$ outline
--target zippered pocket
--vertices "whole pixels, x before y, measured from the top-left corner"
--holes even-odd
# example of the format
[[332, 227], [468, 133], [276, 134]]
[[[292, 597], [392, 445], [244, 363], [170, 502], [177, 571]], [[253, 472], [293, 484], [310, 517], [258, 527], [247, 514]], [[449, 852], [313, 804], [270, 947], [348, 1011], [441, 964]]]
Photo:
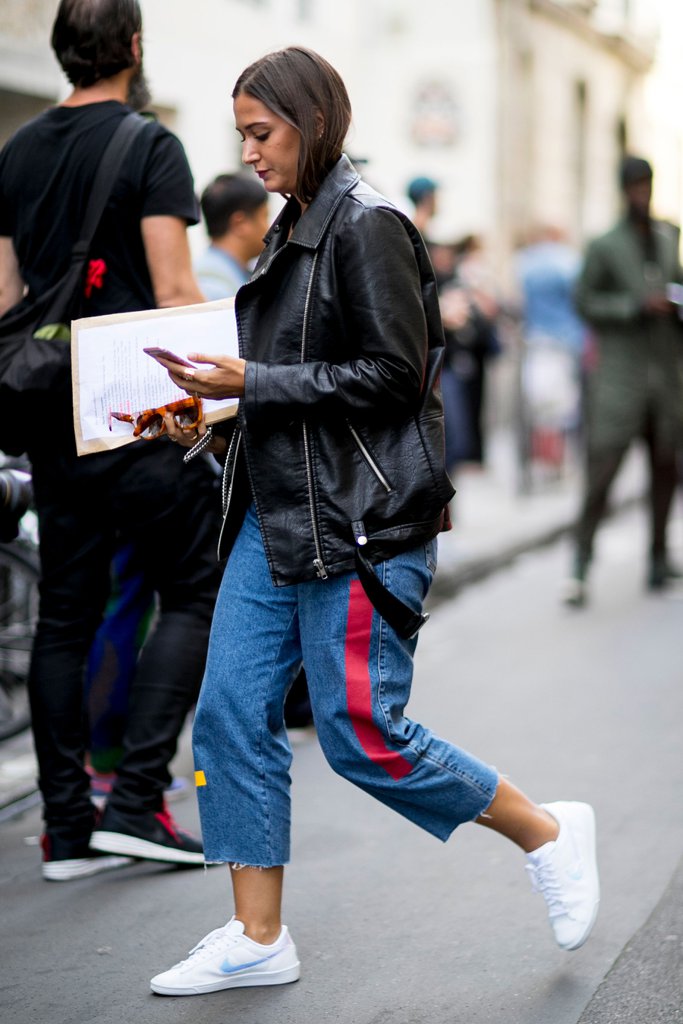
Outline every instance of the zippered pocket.
[[393, 492], [393, 487], [388, 478], [372, 453], [357, 431], [347, 418], [346, 422], [352, 438], [360, 454], [379, 483], [388, 494]]

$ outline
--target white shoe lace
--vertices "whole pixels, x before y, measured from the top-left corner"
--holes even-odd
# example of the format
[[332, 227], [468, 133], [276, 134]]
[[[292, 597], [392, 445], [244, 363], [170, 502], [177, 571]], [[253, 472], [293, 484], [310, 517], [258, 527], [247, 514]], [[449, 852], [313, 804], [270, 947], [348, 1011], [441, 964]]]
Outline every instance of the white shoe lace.
[[525, 867], [530, 876], [533, 891], [542, 894], [546, 901], [550, 918], [562, 916], [568, 912], [567, 907], [563, 899], [563, 891], [552, 862], [538, 865], [528, 864]]
[[228, 931], [228, 925], [214, 930], [201, 939], [189, 952], [187, 957], [174, 966], [177, 968], [189, 963], [193, 957], [195, 964], [199, 959], [204, 960], [210, 955], [215, 947], [220, 943], [222, 950], [239, 942], [241, 936]]

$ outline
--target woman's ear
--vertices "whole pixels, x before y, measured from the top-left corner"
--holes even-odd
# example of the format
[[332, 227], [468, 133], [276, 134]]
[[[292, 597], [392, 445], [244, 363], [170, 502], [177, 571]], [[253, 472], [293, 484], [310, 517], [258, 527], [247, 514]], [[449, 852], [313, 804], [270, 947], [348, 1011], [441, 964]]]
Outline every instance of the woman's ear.
[[322, 138], [325, 130], [325, 123], [323, 115], [321, 111], [316, 107], [315, 114], [316, 137], [319, 142]]

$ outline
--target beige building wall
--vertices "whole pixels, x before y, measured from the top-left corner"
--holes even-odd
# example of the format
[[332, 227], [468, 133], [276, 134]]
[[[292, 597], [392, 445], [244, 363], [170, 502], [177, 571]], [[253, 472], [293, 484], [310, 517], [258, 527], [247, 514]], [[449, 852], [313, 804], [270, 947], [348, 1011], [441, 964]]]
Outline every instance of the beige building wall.
[[[57, 7], [53, 0], [3, 0], [0, 4], [0, 88], [51, 101], [58, 92], [60, 75], [49, 46], [49, 34]], [[9, 100], [4, 96], [0, 110], [0, 123], [10, 111]]]
[[582, 246], [587, 238], [606, 228], [618, 214], [620, 199], [616, 176], [620, 157], [632, 138], [634, 122], [645, 128], [639, 113], [643, 82], [651, 67], [654, 50], [653, 24], [634, 1], [630, 7], [607, 0], [607, 9], [596, 3], [561, 3], [554, 0], [498, 0], [499, 34], [502, 67], [499, 134], [501, 149], [499, 188], [499, 229], [496, 243], [504, 275], [509, 269], [509, 252], [534, 226], [550, 224], [563, 229], [572, 243]]
[[356, 29], [353, 15], [357, 2], [349, 2], [334, 31], [322, 31], [317, 17], [307, 17], [308, 5], [297, 0], [257, 2], [252, 0], [143, 0], [145, 31], [145, 61], [155, 101], [164, 108], [177, 111], [173, 125], [188, 150], [198, 188], [202, 188], [216, 173], [240, 167], [239, 139], [232, 118], [231, 90], [237, 77], [247, 64], [272, 49], [294, 43], [318, 47], [334, 62], [348, 66]]
[[354, 97], [357, 150], [369, 159], [367, 177], [408, 213], [411, 209], [405, 190], [410, 179], [421, 174], [433, 178], [440, 185], [439, 208], [431, 233], [435, 238], [452, 239], [472, 231], [490, 232], [495, 228], [497, 67], [494, 12], [491, 0], [451, 0], [445, 3], [439, 0], [396, 0], [378, 5], [382, 13], [363, 28], [366, 34], [364, 60], [357, 70], [361, 78]]
[[250, 3], [245, 0], [196, 0], [192, 28], [192, 46], [176, 27], [186, 16], [186, 0], [145, 0], [146, 60], [155, 98], [163, 107], [177, 110], [174, 125], [188, 149], [199, 188], [218, 171], [239, 166], [239, 142], [232, 124], [230, 91], [243, 66], [272, 48], [297, 43], [317, 49], [339, 69], [350, 93], [354, 117], [347, 149], [352, 156], [367, 160], [365, 174], [374, 185], [408, 211], [405, 186], [414, 175], [427, 174], [443, 185], [441, 207], [435, 230], [445, 238], [476, 229], [492, 230], [495, 223], [495, 40], [491, 0], [426, 0], [418, 6], [410, 0], [346, 0], [342, 17], [338, 6], [321, 0]]
[[643, 84], [640, 97], [640, 116], [637, 128], [639, 145], [644, 155], [651, 159], [655, 168], [654, 189], [654, 205], [657, 215], [683, 224], [683, 61], [681, 57], [681, 41], [683, 37], [683, 3], [679, 0], [652, 0], [661, 23], [656, 56], [655, 72]]

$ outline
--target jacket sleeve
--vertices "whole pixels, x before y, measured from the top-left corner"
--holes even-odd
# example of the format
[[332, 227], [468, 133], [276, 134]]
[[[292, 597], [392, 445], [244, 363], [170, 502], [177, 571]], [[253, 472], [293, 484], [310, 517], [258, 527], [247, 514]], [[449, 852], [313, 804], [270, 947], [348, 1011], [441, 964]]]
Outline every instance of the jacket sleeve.
[[575, 291], [575, 300], [577, 311], [589, 324], [600, 327], [612, 324], [623, 325], [634, 322], [641, 313], [642, 296], [634, 291], [618, 285], [615, 281], [604, 252], [599, 243], [594, 242], [588, 248], [584, 264], [578, 279]]
[[357, 210], [337, 228], [331, 255], [344, 333], [349, 349], [358, 355], [342, 363], [315, 361], [292, 365], [248, 362], [245, 377], [245, 411], [252, 422], [287, 409], [290, 415], [310, 411], [326, 414], [352, 408], [356, 414], [416, 405], [421, 392], [427, 357], [428, 340], [419, 269], [412, 241], [398, 216], [385, 208]]

